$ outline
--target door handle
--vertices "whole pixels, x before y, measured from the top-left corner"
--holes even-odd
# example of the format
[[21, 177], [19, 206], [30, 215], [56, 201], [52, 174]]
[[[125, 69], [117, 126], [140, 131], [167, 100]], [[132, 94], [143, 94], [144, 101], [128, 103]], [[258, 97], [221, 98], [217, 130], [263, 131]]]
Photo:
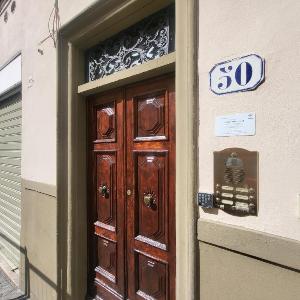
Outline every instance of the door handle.
[[147, 207], [151, 207], [155, 202], [153, 195], [149, 193], [144, 193], [144, 199], [143, 197], [144, 203]]
[[106, 184], [101, 184], [98, 189], [99, 192], [102, 197], [108, 198], [109, 194], [109, 190]]

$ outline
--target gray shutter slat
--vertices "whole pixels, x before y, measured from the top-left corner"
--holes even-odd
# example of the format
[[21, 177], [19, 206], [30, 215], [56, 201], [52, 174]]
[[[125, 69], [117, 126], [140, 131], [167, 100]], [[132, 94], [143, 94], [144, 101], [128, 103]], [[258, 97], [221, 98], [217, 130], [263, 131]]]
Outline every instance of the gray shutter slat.
[[2, 127], [4, 129], [15, 126], [21, 125], [22, 119], [20, 118], [15, 118], [17, 119], [6, 120], [1, 122], [0, 120], [0, 127]]
[[21, 162], [20, 158], [12, 159], [14, 158], [4, 158], [0, 156], [0, 164], [9, 165], [16, 166], [20, 167], [21, 166]]
[[0, 123], [5, 121], [17, 119], [21, 119], [21, 115], [20, 114], [21, 110], [20, 109], [4, 114], [0, 115]]
[[0, 254], [6, 257], [10, 264], [14, 268], [19, 266], [20, 253], [19, 249], [20, 241], [21, 213], [21, 144], [22, 138], [21, 134], [22, 130], [21, 126], [22, 120], [22, 106], [20, 94], [18, 94], [12, 99], [1, 104], [0, 105], [0, 231], [4, 237], [4, 238], [0, 236]]
[[17, 242], [19, 239], [20, 235], [20, 231], [15, 229], [8, 224], [7, 221], [0, 218], [0, 227], [2, 228], [2, 232], [5, 233], [6, 233], [11, 237], [13, 237]]
[[17, 150], [13, 151], [8, 151], [2, 150], [4, 151], [0, 151], [0, 159], [3, 158], [9, 157], [12, 158], [20, 158], [21, 156], [21, 151]]
[[6, 135], [1, 135], [1, 132], [0, 134], [0, 138], [1, 144], [4, 143], [12, 142], [19, 143], [21, 142], [21, 136], [20, 134]]
[[[18, 100], [14, 100], [18, 102], [12, 103], [12, 101], [9, 105], [5, 105], [1, 107], [0, 116], [1, 118], [1, 116], [6, 114], [10, 112], [12, 112], [16, 110], [21, 110], [22, 108], [21, 102], [20, 99]], [[20, 114], [21, 116], [21, 113]]]
[[0, 153], [1, 151], [2, 150], [21, 150], [21, 143], [0, 143]]
[[5, 195], [1, 194], [0, 197], [0, 206], [4, 209], [10, 210], [12, 214], [20, 216], [21, 210], [20, 206], [20, 202], [18, 200], [14, 200], [14, 202], [13, 203], [13, 199], [10, 198]]
[[13, 174], [18, 174], [19, 176], [21, 169], [20, 171], [20, 167], [15, 165], [7, 164], [2, 164], [0, 161], [0, 171], [9, 172]]
[[20, 174], [13, 173], [5, 171], [0, 170], [0, 179], [3, 178], [16, 183], [21, 183], [21, 181]]
[[18, 181], [18, 179], [9, 180], [6, 176], [4, 172], [4, 176], [0, 177], [0, 191], [2, 187], [5, 190], [14, 190], [19, 196], [20, 192], [20, 188], [21, 181], [20, 177]]
[[12, 205], [16, 205], [14, 206], [20, 207], [21, 199], [20, 194], [21, 196], [20, 188], [21, 190], [21, 185], [17, 185], [6, 186], [1, 183], [0, 188], [0, 201], [3, 200], [10, 203]]
[[0, 217], [8, 226], [14, 230], [16, 230], [19, 234], [20, 232], [20, 227], [19, 220], [20, 216], [13, 213], [7, 210], [4, 210], [1, 206], [0, 208]]
[[18, 125], [17, 126], [5, 128], [0, 128], [0, 136], [4, 136], [14, 134], [21, 134], [21, 127], [22, 126]]

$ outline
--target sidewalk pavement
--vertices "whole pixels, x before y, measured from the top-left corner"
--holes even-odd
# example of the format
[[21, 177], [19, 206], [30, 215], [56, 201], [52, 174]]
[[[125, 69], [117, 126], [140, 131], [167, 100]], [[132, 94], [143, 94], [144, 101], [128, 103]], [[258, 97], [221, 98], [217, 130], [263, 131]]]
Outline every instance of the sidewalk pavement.
[[4, 272], [0, 267], [0, 300], [22, 300], [20, 299], [24, 300], [26, 299], [23, 295], [23, 294], [15, 285]]

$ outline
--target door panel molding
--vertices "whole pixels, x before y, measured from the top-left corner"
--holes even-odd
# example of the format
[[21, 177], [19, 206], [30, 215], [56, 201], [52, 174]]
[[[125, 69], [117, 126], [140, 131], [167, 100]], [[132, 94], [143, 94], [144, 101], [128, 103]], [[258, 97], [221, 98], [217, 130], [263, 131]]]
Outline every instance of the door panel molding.
[[[169, 239], [168, 234], [168, 226], [169, 212], [167, 203], [168, 193], [168, 184], [169, 180], [168, 171], [168, 150], [154, 151], [148, 150], [150, 151], [133, 151], [134, 168], [136, 171], [135, 175], [136, 189], [135, 193], [139, 199], [135, 206], [136, 214], [138, 217], [137, 227], [135, 229], [135, 239], [161, 249], [164, 250], [168, 250]], [[142, 200], [145, 196], [151, 197], [153, 202], [148, 205]], [[147, 185], [147, 181], [152, 183], [151, 187]], [[148, 230], [151, 225], [152, 232]]]
[[112, 151], [108, 152], [104, 151], [97, 151], [96, 156], [97, 169], [97, 173], [96, 177], [98, 187], [105, 185], [109, 187], [108, 193], [101, 194], [99, 190], [97, 192], [97, 209], [99, 218], [97, 222], [98, 226], [109, 230], [115, 232], [116, 230], [116, 208], [117, 176], [117, 161], [116, 157], [117, 151]]
[[[175, 104], [175, 86], [174, 75], [168, 75], [132, 85], [126, 89], [127, 141], [127, 187], [133, 191], [127, 203], [127, 215], [129, 222], [127, 228], [128, 271], [128, 295], [129, 299], [175, 299], [176, 248], [175, 213]], [[154, 95], [162, 96], [164, 105], [163, 115], [151, 121], [144, 117], [137, 121], [140, 117], [137, 112], [141, 100], [143, 105], [148, 100], [150, 107], [149, 115], [153, 117], [151, 110], [161, 105], [162, 101], [156, 102]], [[150, 132], [149, 139], [141, 140], [136, 140], [137, 128], [136, 124], [143, 126], [140, 122], [144, 122], [146, 126], [157, 128], [158, 132], [163, 128], [167, 139], [157, 139], [156, 132]], [[157, 126], [159, 119], [161, 124]], [[155, 277], [153, 274], [160, 275]], [[147, 262], [144, 261], [147, 256]]]
[[[88, 191], [87, 207], [88, 231], [88, 288], [91, 295], [97, 294], [99, 297], [103, 297], [104, 288], [109, 287], [117, 295], [123, 295], [125, 292], [125, 259], [124, 255], [125, 221], [124, 190], [124, 177], [119, 175], [123, 173], [124, 163], [124, 155], [123, 151], [124, 137], [124, 127], [123, 123], [124, 113], [124, 108], [123, 93], [121, 88], [107, 93], [91, 96], [87, 104], [88, 108], [88, 168], [87, 181], [89, 186]], [[108, 115], [113, 116], [113, 120], [110, 120]], [[99, 129], [104, 131], [99, 133]]]

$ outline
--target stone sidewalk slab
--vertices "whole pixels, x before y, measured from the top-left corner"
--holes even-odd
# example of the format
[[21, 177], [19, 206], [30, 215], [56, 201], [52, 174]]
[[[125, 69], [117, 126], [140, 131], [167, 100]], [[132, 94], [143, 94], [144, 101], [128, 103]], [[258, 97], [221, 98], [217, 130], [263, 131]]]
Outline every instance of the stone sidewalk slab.
[[0, 300], [24, 300], [26, 299], [23, 294], [10, 279], [0, 267]]

